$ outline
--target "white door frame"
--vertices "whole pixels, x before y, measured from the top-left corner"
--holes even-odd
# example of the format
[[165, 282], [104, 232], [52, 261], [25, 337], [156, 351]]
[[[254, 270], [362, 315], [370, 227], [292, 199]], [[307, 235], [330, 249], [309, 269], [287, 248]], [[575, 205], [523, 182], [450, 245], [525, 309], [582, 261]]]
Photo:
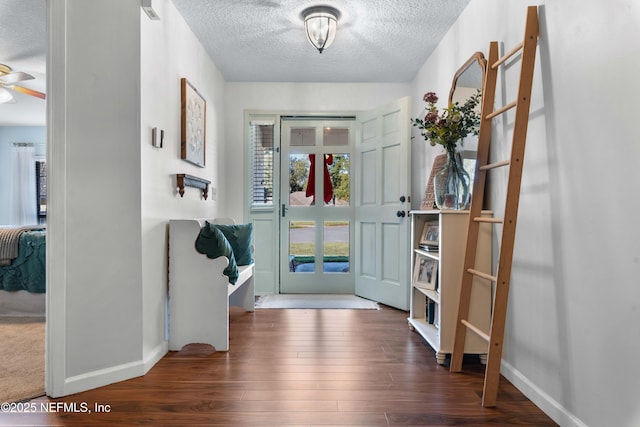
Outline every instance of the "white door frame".
[[[66, 228], [67, 184], [65, 179], [66, 163], [66, 103], [65, 96], [67, 92], [66, 67], [66, 32], [64, 28], [66, 21], [65, 8], [60, 2], [54, 5], [48, 3], [48, 29], [47, 80], [47, 138], [48, 194], [47, 207], [46, 284], [45, 380], [45, 391], [48, 396], [56, 397], [66, 395], [66, 316], [66, 291], [67, 233]], [[55, 241], [55, 251], [51, 243]]]
[[[407, 225], [400, 228], [403, 234], [406, 234], [407, 243], [403, 246], [397, 249], [398, 253], [406, 254], [405, 259], [401, 260], [397, 266], [399, 274], [405, 275], [396, 282], [405, 284], [397, 287], [396, 293], [400, 303], [395, 305], [404, 310], [408, 310], [409, 290], [409, 271], [410, 265], [409, 261], [408, 248], [409, 227]], [[409, 160], [410, 152], [410, 124], [409, 120], [410, 108], [410, 100], [408, 97], [398, 100], [390, 105], [403, 105], [406, 112], [406, 127], [404, 136], [406, 140], [407, 148], [406, 152], [407, 156], [406, 168], [396, 172], [406, 175], [406, 201], [403, 203], [398, 200], [397, 206], [387, 206], [387, 210], [391, 209], [404, 210], [407, 214], [410, 207], [410, 164]], [[285, 112], [246, 111], [247, 117], [253, 114], [258, 114], [262, 115], [267, 114], [272, 116], [277, 124], [282, 117], [296, 118], [314, 120], [320, 120], [323, 118], [345, 118], [348, 116], [356, 117], [353, 113], [346, 113], [309, 115], [301, 116]], [[280, 200], [274, 200], [274, 207], [273, 211], [274, 219], [274, 228], [279, 228], [280, 224], [281, 206]], [[356, 252], [351, 261], [353, 266], [354, 274], [358, 274], [361, 269], [362, 255]], [[378, 300], [378, 296], [366, 289], [366, 286], [359, 289], [357, 283], [355, 293], [368, 298]], [[280, 293], [279, 281], [276, 273], [276, 282], [265, 287], [269, 290], [262, 293]], [[362, 236], [358, 231], [357, 213], [353, 231], [356, 236], [352, 245], [354, 248], [361, 243], [359, 240]], [[273, 238], [267, 241], [272, 244], [274, 239], [279, 239], [280, 233], [280, 229], [273, 229]], [[356, 170], [353, 165], [358, 163], [357, 152], [353, 157], [351, 163], [352, 171]], [[356, 129], [356, 152], [359, 139], [362, 129]], [[382, 274], [383, 266], [378, 262], [381, 273], [374, 275], [379, 278], [383, 277]], [[357, 185], [357, 177], [352, 184], [352, 195]], [[400, 224], [400, 220], [396, 216], [389, 219], [393, 222], [395, 218], [396, 224]], [[251, 207], [247, 206], [248, 217], [252, 219], [251, 212]], [[405, 217], [401, 224], [409, 224], [408, 216]], [[358, 195], [354, 195], [351, 199], [355, 202]], [[394, 306], [394, 304], [389, 302], [381, 301], [386, 304]], [[274, 187], [280, 185], [280, 182], [274, 182]], [[279, 265], [273, 267], [279, 272]], [[280, 140], [276, 138], [276, 143], [279, 144]], [[280, 156], [283, 163], [284, 161], [284, 156]], [[278, 176], [278, 172], [274, 171], [275, 176]], [[278, 265], [278, 260], [274, 262]], [[280, 149], [279, 145], [276, 150]]]
[[[318, 117], [307, 120], [291, 119], [283, 117], [281, 121], [280, 194], [280, 293], [338, 293], [353, 294], [355, 290], [353, 268], [354, 250], [354, 228], [355, 210], [353, 204], [353, 173], [350, 171], [350, 201], [349, 206], [338, 207], [334, 206], [325, 206], [322, 195], [324, 194], [323, 165], [325, 154], [348, 154], [351, 163], [353, 158], [355, 137], [354, 130], [355, 120], [330, 120]], [[304, 156], [314, 153], [316, 161], [314, 177], [316, 200], [314, 206], [291, 206], [289, 198], [289, 156], [297, 154]], [[324, 262], [324, 221], [349, 221], [349, 270], [345, 272], [331, 273], [323, 271]], [[290, 221], [313, 221], [315, 225], [313, 238], [315, 253], [315, 265], [312, 272], [291, 272], [289, 259]], [[348, 128], [348, 145], [323, 145], [325, 128]], [[309, 129], [309, 133], [313, 135], [311, 145], [307, 145], [301, 140], [299, 145], [290, 145], [292, 130], [299, 128]]]

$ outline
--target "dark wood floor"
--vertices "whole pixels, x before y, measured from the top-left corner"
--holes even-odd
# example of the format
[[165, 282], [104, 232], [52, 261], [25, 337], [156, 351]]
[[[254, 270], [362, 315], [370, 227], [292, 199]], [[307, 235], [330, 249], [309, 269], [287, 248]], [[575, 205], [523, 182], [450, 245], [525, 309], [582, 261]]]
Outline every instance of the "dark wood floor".
[[[232, 310], [230, 352], [216, 352], [209, 346], [191, 345], [178, 352], [170, 352], [146, 376], [59, 399], [40, 398], [31, 402], [64, 402], [88, 407], [93, 413], [0, 414], [0, 425], [80, 425], [227, 426], [454, 426], [515, 425], [544, 426], [557, 425], [505, 380], [501, 383], [497, 407], [489, 409], [480, 406], [483, 372], [480, 363], [467, 363], [463, 374], [450, 374], [446, 367], [436, 365], [433, 351], [417, 333], [408, 331], [405, 312], [385, 307], [380, 310], [281, 310], [265, 309], [250, 313]], [[108, 413], [95, 413], [95, 404], [110, 408]]]

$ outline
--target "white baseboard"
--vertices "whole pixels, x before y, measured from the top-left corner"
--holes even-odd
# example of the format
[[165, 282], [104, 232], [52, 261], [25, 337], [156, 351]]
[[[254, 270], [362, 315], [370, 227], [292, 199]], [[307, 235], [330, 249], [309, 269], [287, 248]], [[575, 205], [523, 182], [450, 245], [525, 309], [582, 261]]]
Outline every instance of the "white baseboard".
[[144, 364], [141, 360], [124, 364], [69, 377], [65, 381], [64, 392], [64, 396], [89, 390], [144, 375]]
[[144, 375], [159, 361], [167, 354], [168, 350], [168, 341], [165, 340], [146, 356], [144, 360]]
[[67, 378], [65, 382], [64, 396], [89, 390], [145, 375], [168, 351], [168, 342], [164, 341], [151, 352], [145, 359], [87, 373]]
[[562, 426], [571, 427], [589, 427], [553, 398], [542, 390], [528, 378], [503, 359], [501, 365], [501, 374], [555, 422]]

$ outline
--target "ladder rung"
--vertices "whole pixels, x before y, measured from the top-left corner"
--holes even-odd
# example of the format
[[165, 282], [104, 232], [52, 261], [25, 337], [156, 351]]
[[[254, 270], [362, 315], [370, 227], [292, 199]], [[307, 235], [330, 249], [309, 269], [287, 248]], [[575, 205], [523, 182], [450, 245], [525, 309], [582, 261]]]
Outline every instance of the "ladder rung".
[[496, 69], [496, 68], [507, 60], [516, 53], [523, 48], [524, 42], [525, 41], [522, 41], [506, 54], [495, 62], [491, 67], [492, 69]]
[[473, 275], [495, 282], [497, 281], [497, 277], [492, 275], [487, 274], [477, 270], [471, 268], [466, 270]]
[[505, 161], [501, 161], [492, 163], [486, 165], [480, 166], [479, 170], [488, 170], [500, 167], [509, 165], [510, 164], [510, 160], [503, 160]]
[[475, 222], [486, 223], [503, 223], [503, 219], [502, 218], [484, 217], [475, 217], [474, 220]]
[[503, 113], [516, 106], [516, 101], [514, 101], [493, 112], [487, 115], [486, 118], [487, 120], [491, 119], [496, 116]]
[[462, 324], [482, 338], [489, 343], [490, 339], [489, 335], [477, 327], [473, 325], [467, 321], [463, 319], [461, 321]]

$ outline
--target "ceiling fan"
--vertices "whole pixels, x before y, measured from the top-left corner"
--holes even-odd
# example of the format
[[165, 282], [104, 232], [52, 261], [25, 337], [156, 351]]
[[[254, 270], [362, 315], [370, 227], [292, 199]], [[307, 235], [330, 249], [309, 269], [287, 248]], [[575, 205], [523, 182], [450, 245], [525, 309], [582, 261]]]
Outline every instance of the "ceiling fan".
[[16, 85], [14, 84], [22, 81], [34, 79], [35, 77], [27, 73], [21, 72], [13, 72], [10, 66], [4, 64], [0, 64], [0, 104], [10, 102], [14, 99], [10, 91], [12, 90], [17, 92], [44, 99], [46, 98], [46, 94], [35, 90]]

